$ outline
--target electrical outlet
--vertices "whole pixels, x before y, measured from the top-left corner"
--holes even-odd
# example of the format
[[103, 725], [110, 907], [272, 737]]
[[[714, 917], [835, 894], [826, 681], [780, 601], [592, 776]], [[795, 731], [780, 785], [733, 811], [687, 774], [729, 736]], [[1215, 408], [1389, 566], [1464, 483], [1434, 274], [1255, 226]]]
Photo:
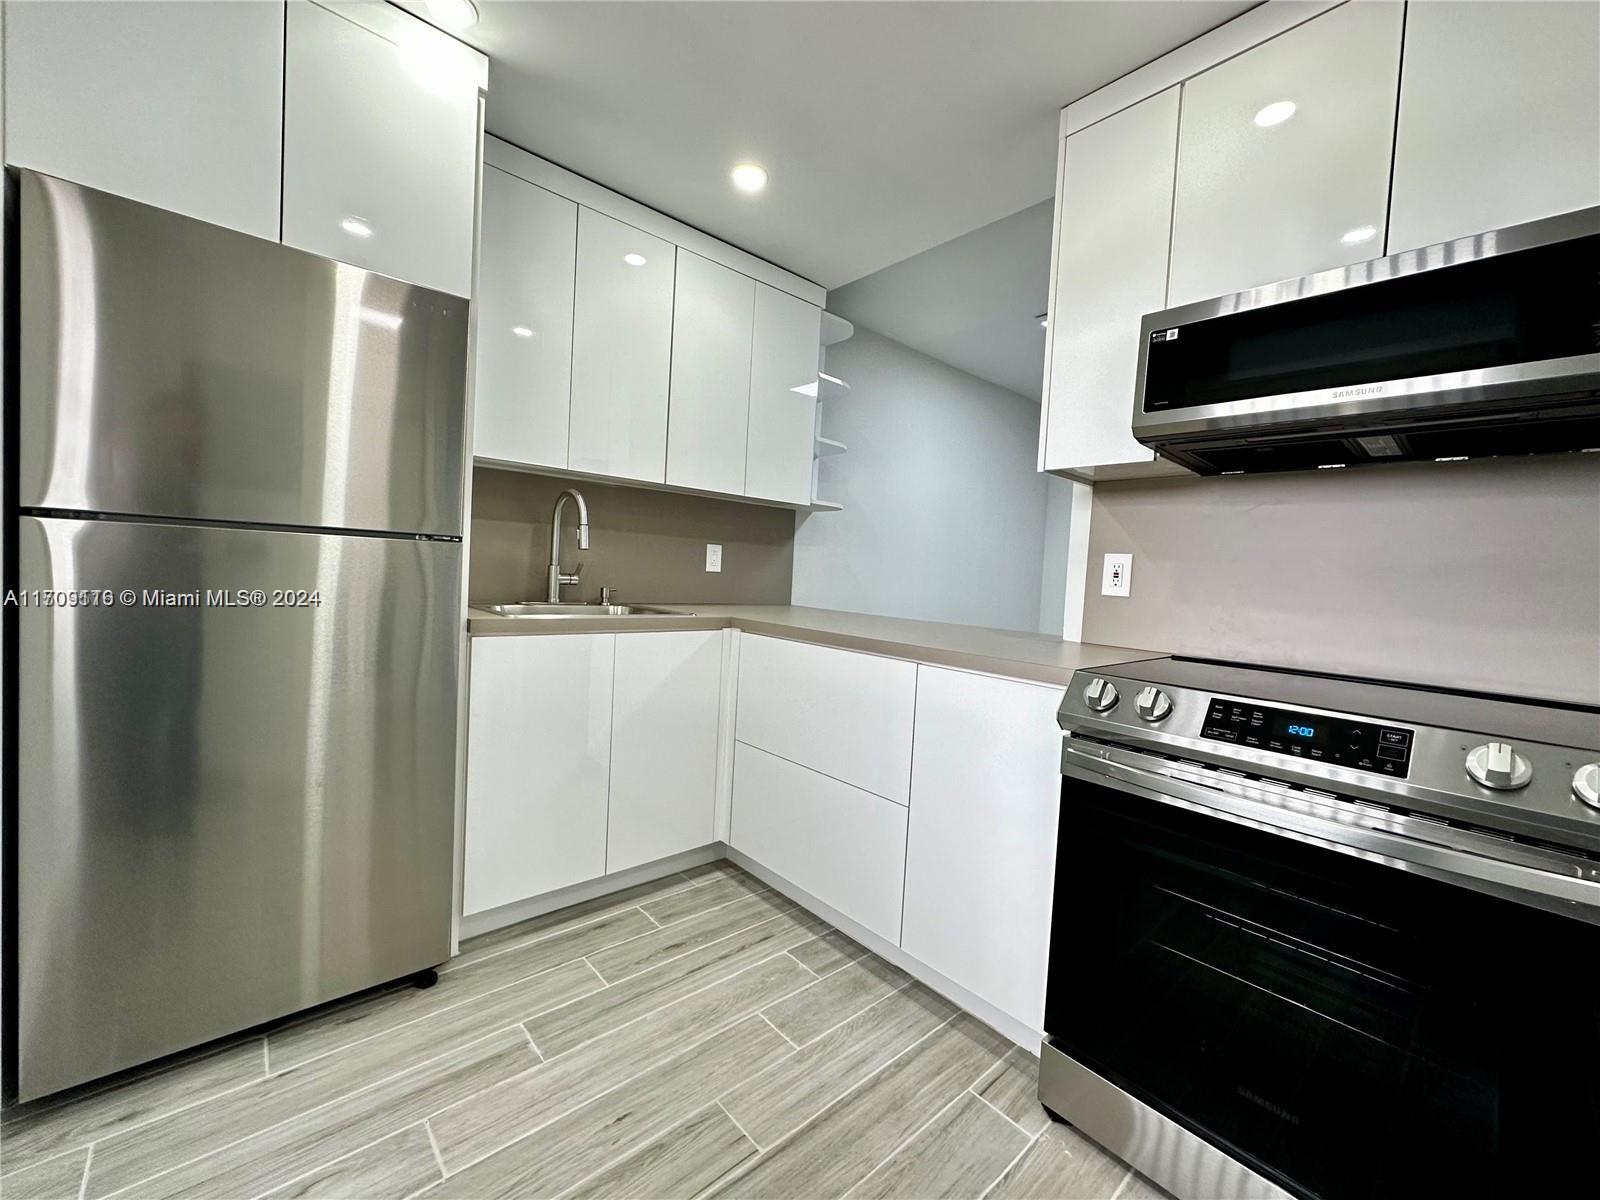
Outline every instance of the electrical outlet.
[[722, 568], [722, 545], [709, 543], [706, 546], [706, 556], [705, 571], [710, 572], [720, 572]]
[[1131, 593], [1131, 570], [1133, 558], [1132, 554], [1108, 554], [1104, 554], [1102, 584], [1102, 594], [1106, 596], [1128, 597]]

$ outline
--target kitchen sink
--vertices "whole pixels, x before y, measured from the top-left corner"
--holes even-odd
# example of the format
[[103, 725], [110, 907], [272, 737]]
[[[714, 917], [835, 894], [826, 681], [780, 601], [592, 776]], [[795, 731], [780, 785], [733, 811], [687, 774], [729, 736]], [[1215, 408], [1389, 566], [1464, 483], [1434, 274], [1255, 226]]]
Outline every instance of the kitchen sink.
[[581, 617], [643, 615], [670, 615], [691, 616], [695, 614], [679, 610], [637, 605], [588, 603], [523, 602], [519, 603], [487, 605], [481, 606], [484, 611], [503, 617], [564, 618]]

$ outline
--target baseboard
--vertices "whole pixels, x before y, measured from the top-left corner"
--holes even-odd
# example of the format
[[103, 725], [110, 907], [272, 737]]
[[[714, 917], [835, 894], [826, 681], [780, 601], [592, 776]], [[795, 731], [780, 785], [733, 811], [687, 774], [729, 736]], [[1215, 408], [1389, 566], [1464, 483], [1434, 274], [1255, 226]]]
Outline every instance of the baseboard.
[[836, 927], [876, 954], [967, 1011], [1031, 1054], [1038, 1055], [1043, 1041], [1041, 1033], [941, 974], [879, 935], [730, 846], [721, 846], [727, 858], [772, 888]]
[[635, 885], [652, 881], [691, 867], [725, 858], [723, 844], [714, 843], [663, 859], [490, 910], [459, 917], [460, 939], [465, 939], [524, 921], [564, 907], [594, 899]]

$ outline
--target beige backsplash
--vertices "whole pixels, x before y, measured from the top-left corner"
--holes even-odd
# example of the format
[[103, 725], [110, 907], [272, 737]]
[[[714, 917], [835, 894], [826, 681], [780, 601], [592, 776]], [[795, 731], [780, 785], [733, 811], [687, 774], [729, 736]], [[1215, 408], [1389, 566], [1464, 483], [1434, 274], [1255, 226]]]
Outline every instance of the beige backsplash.
[[[563, 487], [577, 487], [590, 509], [591, 545], [588, 551], [577, 550], [572, 505], [564, 519], [562, 566], [568, 569], [581, 562], [581, 583], [563, 589], [563, 598], [595, 601], [608, 585], [622, 602], [788, 604], [791, 594], [795, 516], [792, 510], [658, 491], [569, 480], [477, 466], [474, 470], [468, 592], [472, 604], [544, 598], [552, 506]], [[722, 572], [704, 571], [706, 543], [723, 546]]]

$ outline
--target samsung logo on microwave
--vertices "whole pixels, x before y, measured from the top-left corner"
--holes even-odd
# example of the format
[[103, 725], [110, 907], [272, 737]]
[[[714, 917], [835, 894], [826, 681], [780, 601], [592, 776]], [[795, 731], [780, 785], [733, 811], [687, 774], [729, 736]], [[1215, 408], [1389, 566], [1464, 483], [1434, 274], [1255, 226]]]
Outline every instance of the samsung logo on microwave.
[[1150, 340], [1153, 343], [1175, 340], [1179, 337], [1179, 328], [1170, 328], [1163, 330], [1158, 330], [1151, 333]]
[[1387, 385], [1382, 383], [1335, 389], [1331, 395], [1335, 399], [1380, 395], [1387, 391]]

